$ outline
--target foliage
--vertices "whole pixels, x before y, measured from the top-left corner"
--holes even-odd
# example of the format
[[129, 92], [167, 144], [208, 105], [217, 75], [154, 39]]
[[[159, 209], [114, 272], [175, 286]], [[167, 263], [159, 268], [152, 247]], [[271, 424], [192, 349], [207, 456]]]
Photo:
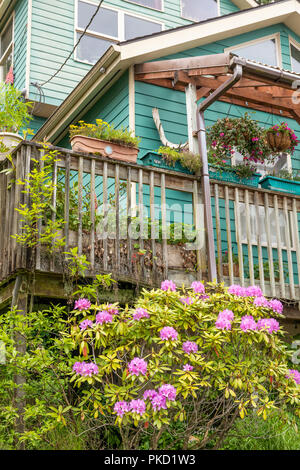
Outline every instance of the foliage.
[[224, 118], [220, 119], [207, 130], [207, 138], [210, 149], [211, 156], [217, 161], [230, 159], [236, 151], [243, 155], [245, 161], [262, 162], [271, 159], [272, 155], [272, 151], [267, 144], [265, 136], [265, 129], [262, 127], [246, 113], [238, 118]]
[[162, 157], [166, 160], [169, 165], [175, 166], [175, 163], [178, 162], [184, 167], [191, 171], [193, 173], [198, 173], [202, 167], [202, 163], [201, 156], [185, 150], [177, 150], [167, 147], [162, 146], [156, 151], [162, 155]]
[[277, 173], [272, 175], [275, 176], [278, 178], [287, 179], [293, 181], [300, 181], [300, 171], [298, 170], [289, 171], [287, 170], [281, 170]]
[[45, 245], [50, 252], [64, 245], [64, 239], [61, 235], [61, 231], [64, 224], [64, 219], [57, 219], [54, 221], [46, 214], [53, 213], [54, 209], [52, 205], [52, 197], [55, 189], [55, 185], [52, 180], [53, 163], [58, 161], [58, 151], [49, 149], [45, 143], [42, 150], [40, 150], [40, 159], [32, 159], [33, 167], [31, 171], [24, 180], [18, 180], [17, 184], [23, 187], [22, 193], [26, 196], [30, 203], [21, 203], [16, 209], [21, 216], [21, 222], [23, 223], [22, 232], [13, 236], [18, 243], [34, 249], [38, 243]]
[[21, 92], [11, 85], [0, 82], [0, 130], [6, 132], [15, 132], [19, 131], [22, 127], [29, 123], [29, 122], [32, 117], [29, 113], [30, 108], [31, 110], [32, 102], [24, 102]]
[[70, 126], [70, 136], [71, 138], [76, 135], [81, 135], [85, 136], [109, 141], [130, 147], [138, 147], [140, 142], [140, 138], [132, 136], [132, 132], [127, 129], [122, 128], [118, 129], [115, 129], [114, 126], [107, 123], [100, 119], [96, 119], [96, 124], [86, 123], [83, 121], [78, 121], [79, 126], [73, 125]]
[[[282, 340], [282, 330], [271, 333], [266, 330], [242, 330], [240, 324], [244, 316], [252, 315], [256, 321], [270, 316], [269, 307], [255, 307], [253, 297], [241, 297], [231, 294], [221, 286], [210, 284], [205, 299], [199, 296], [197, 288], [174, 291], [172, 281], [165, 281], [164, 288], [169, 287], [169, 291], [161, 290], [143, 291], [134, 308], [100, 305], [88, 303], [83, 310], [74, 310], [75, 317], [71, 331], [65, 338], [78, 353], [71, 380], [84, 394], [81, 404], [81, 412], [84, 419], [100, 417], [99, 424], [104, 422], [121, 435], [123, 449], [138, 448], [141, 443], [150, 438], [149, 448], [157, 448], [159, 440], [167, 428], [172, 435], [170, 448], [175, 448], [179, 441], [184, 449], [189, 447], [195, 438], [196, 448], [204, 448], [214, 439], [216, 448], [220, 446], [225, 435], [233, 425], [238, 415], [242, 418], [254, 412], [256, 416], [266, 420], [278, 406], [283, 410], [292, 409], [299, 414], [299, 388], [292, 379], [287, 379], [289, 354]], [[155, 407], [143, 394], [148, 390], [158, 390], [167, 383], [176, 394]], [[216, 321], [223, 311], [235, 314], [230, 329], [218, 329]], [[197, 347], [187, 352], [183, 344], [190, 340]], [[130, 361], [138, 359], [135, 365]]]

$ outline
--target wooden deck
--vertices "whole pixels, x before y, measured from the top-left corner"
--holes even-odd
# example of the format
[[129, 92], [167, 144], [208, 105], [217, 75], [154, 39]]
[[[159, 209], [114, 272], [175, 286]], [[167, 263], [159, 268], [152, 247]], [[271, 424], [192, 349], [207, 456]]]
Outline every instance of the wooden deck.
[[[115, 279], [147, 286], [159, 285], [162, 279], [172, 279], [181, 284], [185, 282], [187, 286], [195, 279], [208, 280], [207, 268], [208, 264], [200, 177], [172, 171], [108, 160], [98, 156], [80, 154], [64, 149], [50, 147], [59, 151], [57, 162], [53, 165], [52, 180], [56, 187], [63, 187], [63, 194], [56, 189], [53, 194], [51, 218], [54, 223], [60, 208], [63, 212], [65, 223], [61, 235], [65, 237], [63, 248], [51, 256], [40, 242], [33, 250], [16, 242], [11, 236], [22, 231], [23, 224], [19, 214], [15, 209], [22, 204], [30, 204], [28, 196], [15, 181], [26, 179], [33, 165], [33, 159], [40, 159], [41, 146], [30, 142], [22, 142], [13, 153], [14, 173], [0, 173], [0, 211], [2, 222], [0, 229], [0, 282], [4, 282], [21, 271], [32, 271], [56, 276], [64, 273], [66, 268], [66, 252], [77, 245], [79, 254], [85, 254], [89, 262], [87, 277], [102, 273], [111, 273]], [[211, 180], [211, 191], [217, 262], [218, 281], [224, 281], [226, 285], [237, 283], [244, 285], [260, 285], [265, 295], [300, 302], [300, 253], [299, 238], [300, 216], [300, 197]], [[176, 245], [169, 243], [170, 215], [173, 209], [168, 206], [168, 194], [170, 190], [177, 191], [187, 203], [176, 209], [176, 218], [193, 225], [195, 229], [189, 243]], [[1, 171], [12, 166], [8, 160], [1, 164]], [[37, 229], [40, 235], [43, 231], [43, 221], [39, 220]], [[157, 229], [159, 219], [161, 230]]]

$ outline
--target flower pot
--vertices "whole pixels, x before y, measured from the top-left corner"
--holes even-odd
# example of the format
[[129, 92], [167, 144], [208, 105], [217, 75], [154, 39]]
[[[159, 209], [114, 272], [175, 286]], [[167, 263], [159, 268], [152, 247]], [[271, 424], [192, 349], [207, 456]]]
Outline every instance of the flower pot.
[[138, 148], [130, 147], [112, 142], [103, 140], [84, 136], [76, 135], [71, 138], [71, 142], [72, 150], [75, 151], [94, 154], [99, 152], [102, 156], [114, 159], [128, 162], [132, 163], [136, 163], [137, 159], [138, 152]]
[[284, 151], [290, 148], [291, 146], [291, 138], [289, 134], [285, 132], [279, 131], [277, 133], [269, 132], [267, 132], [267, 141], [270, 148], [275, 152], [279, 152]]
[[296, 181], [270, 176], [266, 176], [266, 177], [262, 179], [260, 183], [262, 188], [271, 190], [276, 191], [284, 192], [300, 196], [300, 181]]
[[7, 152], [0, 154], [0, 159], [2, 160], [4, 159], [6, 154], [7, 154], [20, 143], [23, 139], [21, 136], [15, 133], [5, 132], [0, 132], [0, 143], [2, 143], [9, 149]]
[[174, 166], [167, 163], [167, 162], [162, 156], [162, 155], [157, 152], [149, 152], [144, 155], [141, 159], [144, 165], [151, 166], [164, 169], [168, 169], [174, 171], [176, 171], [187, 174], [191, 174], [193, 173], [186, 168], [182, 166], [180, 162], [176, 161], [174, 165]]
[[253, 187], [258, 187], [259, 181], [261, 177], [262, 176], [258, 173], [253, 174], [251, 177], [242, 178], [235, 173], [234, 169], [230, 170], [221, 170], [218, 168], [213, 167], [213, 165], [209, 165], [209, 175], [211, 179], [214, 179], [224, 181], [231, 183], [233, 183], [245, 185]]

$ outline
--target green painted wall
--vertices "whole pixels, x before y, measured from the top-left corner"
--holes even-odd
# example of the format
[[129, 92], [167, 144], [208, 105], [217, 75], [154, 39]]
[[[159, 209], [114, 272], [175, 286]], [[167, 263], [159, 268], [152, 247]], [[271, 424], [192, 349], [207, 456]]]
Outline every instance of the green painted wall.
[[15, 84], [16, 88], [22, 90], [25, 86], [26, 64], [27, 37], [27, 0], [22, 0], [17, 3], [15, 10], [14, 42], [14, 66]]

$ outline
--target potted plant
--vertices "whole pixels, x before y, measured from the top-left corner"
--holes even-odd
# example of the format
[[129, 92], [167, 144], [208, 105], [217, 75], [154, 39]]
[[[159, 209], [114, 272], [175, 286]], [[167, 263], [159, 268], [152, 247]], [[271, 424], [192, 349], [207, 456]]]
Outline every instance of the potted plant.
[[202, 166], [201, 158], [199, 154], [195, 154], [180, 148], [176, 149], [161, 146], [158, 150], [146, 153], [142, 158], [143, 164], [156, 167], [178, 171], [183, 173], [190, 174], [198, 173]]
[[128, 129], [117, 129], [100, 119], [96, 119], [96, 124], [85, 123], [84, 121], [79, 121], [78, 126], [74, 125], [70, 125], [70, 137], [71, 145], [73, 150], [87, 153], [100, 154], [103, 156], [119, 160], [135, 163], [137, 159], [138, 151], [138, 147], [140, 140], [138, 137], [134, 137]]
[[242, 163], [232, 166], [229, 161], [223, 160], [216, 160], [214, 156], [209, 152], [208, 156], [209, 168], [209, 174], [210, 178], [223, 181], [250, 186], [257, 187], [261, 178], [261, 174], [256, 172], [256, 167], [247, 160]]
[[3, 153], [7, 152], [16, 146], [23, 138], [18, 133], [22, 127], [24, 127], [32, 118], [29, 113], [32, 103], [23, 101], [21, 92], [18, 90], [11, 84], [6, 84], [2, 82], [0, 85], [0, 145], [1, 147], [0, 152]]
[[268, 175], [261, 180], [260, 183], [262, 188], [276, 191], [285, 192], [296, 195], [300, 196], [300, 172], [296, 170], [291, 172], [283, 170], [275, 175]]
[[295, 148], [298, 144], [297, 137], [292, 129], [288, 127], [287, 123], [283, 122], [279, 125], [275, 125], [266, 130], [266, 135], [267, 141], [269, 146], [273, 152], [282, 152], [284, 151], [293, 154]]
[[227, 118], [220, 119], [207, 130], [207, 142], [212, 157], [217, 161], [227, 160], [232, 158], [235, 152], [239, 152], [243, 156], [245, 160], [256, 163], [263, 162], [272, 158], [272, 152], [266, 141], [265, 133], [265, 129], [260, 126], [255, 120], [251, 119], [248, 113], [238, 118]]

